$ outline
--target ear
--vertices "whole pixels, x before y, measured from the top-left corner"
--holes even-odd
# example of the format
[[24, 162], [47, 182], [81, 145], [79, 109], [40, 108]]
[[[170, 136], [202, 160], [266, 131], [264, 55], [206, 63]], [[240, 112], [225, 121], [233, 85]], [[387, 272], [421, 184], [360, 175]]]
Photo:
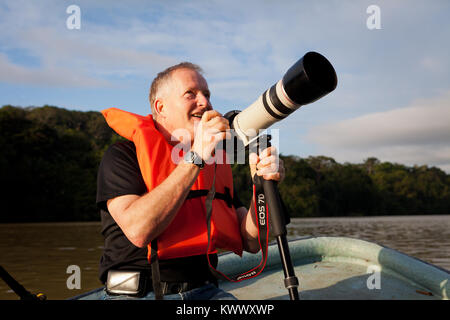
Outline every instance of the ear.
[[156, 112], [158, 117], [165, 117], [165, 114], [166, 110], [164, 102], [161, 98], [157, 98], [155, 101], [154, 106], [154, 108]]

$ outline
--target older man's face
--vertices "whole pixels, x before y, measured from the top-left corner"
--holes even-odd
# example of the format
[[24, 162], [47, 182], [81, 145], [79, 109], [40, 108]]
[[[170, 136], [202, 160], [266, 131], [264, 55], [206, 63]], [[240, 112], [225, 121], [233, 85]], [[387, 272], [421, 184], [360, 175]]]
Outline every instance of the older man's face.
[[197, 72], [193, 70], [184, 68], [173, 71], [170, 79], [167, 84], [163, 100], [165, 108], [164, 115], [164, 128], [172, 134], [176, 129], [186, 129], [190, 136], [192, 143], [194, 136], [194, 129], [200, 120], [203, 113], [208, 110], [212, 109], [210, 101], [210, 92], [206, 80]]

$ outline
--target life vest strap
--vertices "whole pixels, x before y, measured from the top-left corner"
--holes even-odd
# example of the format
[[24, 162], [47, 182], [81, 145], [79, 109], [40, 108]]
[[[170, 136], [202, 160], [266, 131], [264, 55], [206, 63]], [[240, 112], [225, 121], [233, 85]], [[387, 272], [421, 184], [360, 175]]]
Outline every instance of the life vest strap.
[[155, 300], [162, 300], [163, 298], [162, 286], [161, 282], [159, 264], [158, 256], [157, 251], [158, 251], [157, 246], [157, 239], [155, 239], [151, 241], [151, 249], [150, 260], [152, 275], [152, 279], [153, 291], [155, 295]]
[[[223, 193], [215, 192], [214, 197], [214, 199], [219, 199], [225, 201], [228, 207], [231, 208], [233, 204], [233, 199], [231, 195], [230, 189], [227, 187], [225, 187], [225, 193]], [[188, 194], [187, 199], [189, 199], [206, 196], [208, 195], [209, 190], [203, 189], [199, 190], [190, 190]]]

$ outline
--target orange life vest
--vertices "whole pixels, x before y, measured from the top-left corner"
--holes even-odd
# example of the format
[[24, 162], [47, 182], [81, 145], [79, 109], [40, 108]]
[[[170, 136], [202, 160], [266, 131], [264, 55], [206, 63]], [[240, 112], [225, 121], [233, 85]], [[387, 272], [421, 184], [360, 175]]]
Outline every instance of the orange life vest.
[[[102, 111], [109, 126], [116, 132], [123, 137], [134, 142], [140, 169], [145, 183], [149, 192], [165, 180], [177, 166], [172, 159], [173, 146], [168, 143], [160, 132], [156, 129], [151, 115], [143, 116], [124, 111], [116, 108], [110, 108]], [[167, 228], [157, 239], [158, 259], [169, 259], [206, 254], [208, 246], [208, 241], [206, 219], [206, 211], [204, 201], [205, 197], [196, 197], [185, 200], [175, 217]], [[214, 253], [216, 248], [232, 251], [242, 256], [242, 242], [239, 225], [235, 209], [226, 201], [215, 198], [213, 202], [213, 209], [211, 219], [211, 241], [208, 253]], [[200, 173], [191, 190], [210, 190], [213, 179], [215, 173], [215, 187], [217, 193], [233, 195], [233, 184], [231, 166], [222, 160], [222, 164], [217, 164], [214, 174], [214, 164], [206, 164]], [[149, 256], [151, 250], [149, 245]]]

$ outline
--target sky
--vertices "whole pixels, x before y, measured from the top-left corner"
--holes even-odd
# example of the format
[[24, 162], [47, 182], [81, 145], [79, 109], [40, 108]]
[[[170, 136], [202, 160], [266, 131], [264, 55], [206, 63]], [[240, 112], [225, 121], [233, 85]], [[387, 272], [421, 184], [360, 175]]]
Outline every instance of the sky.
[[[33, 106], [52, 105], [72, 110], [95, 111], [115, 107], [143, 115], [150, 113], [148, 93], [151, 82], [158, 72], [181, 61], [189, 61], [202, 66], [212, 94], [211, 103], [221, 114], [234, 109], [243, 110], [280, 79], [289, 68], [308, 51], [320, 52], [333, 64], [338, 77], [338, 85], [335, 91], [314, 103], [304, 106], [272, 127], [279, 130], [279, 151], [283, 154], [304, 157], [322, 155], [331, 157], [340, 162], [360, 163], [370, 157], [401, 164], [437, 166], [450, 174], [450, 2], [446, 0], [351, 1], [347, 0], [299, 1], [234, 1], [182, 1], [170, 0], [144, 1], [132, 0], [126, 1], [0, 0], [0, 105]], [[74, 19], [75, 11], [69, 10], [71, 5], [79, 6], [79, 20]], [[78, 20], [80, 28], [73, 28]]]

